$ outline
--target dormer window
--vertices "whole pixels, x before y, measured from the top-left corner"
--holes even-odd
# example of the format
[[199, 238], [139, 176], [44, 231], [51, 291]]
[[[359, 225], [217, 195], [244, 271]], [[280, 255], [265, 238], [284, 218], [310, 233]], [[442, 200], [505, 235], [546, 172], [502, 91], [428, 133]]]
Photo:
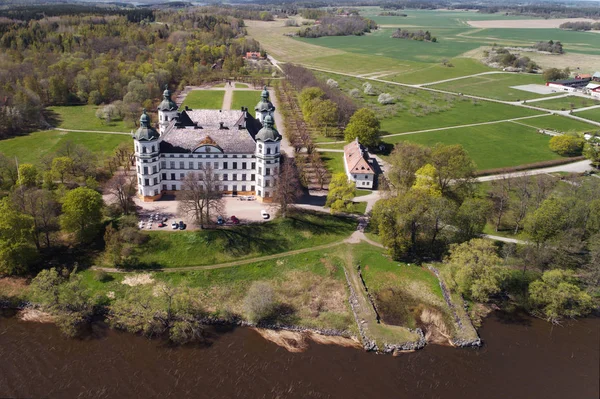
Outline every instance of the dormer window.
[[266, 151], [267, 149], [267, 154], [271, 154], [271, 149], [272, 148], [268, 147], [267, 147]]

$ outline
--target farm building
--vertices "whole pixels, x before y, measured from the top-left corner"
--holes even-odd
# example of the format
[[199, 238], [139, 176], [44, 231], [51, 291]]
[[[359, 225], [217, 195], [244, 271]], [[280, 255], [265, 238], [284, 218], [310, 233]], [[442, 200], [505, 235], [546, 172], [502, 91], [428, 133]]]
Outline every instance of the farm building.
[[600, 99], [600, 82], [596, 83], [590, 82], [585, 88], [584, 92], [594, 97], [596, 97]]
[[592, 80], [598, 82], [600, 82], [600, 72], [595, 72], [592, 76]]
[[548, 87], [563, 91], [572, 92], [583, 90], [591, 80], [591, 78], [578, 79], [576, 78], [574, 79], [567, 79], [548, 82], [546, 84]]
[[369, 155], [365, 148], [356, 140], [348, 144], [344, 148], [344, 167], [349, 180], [354, 181], [357, 188], [361, 189], [365, 188], [372, 189], [375, 181], [375, 172], [373, 160], [369, 158]]

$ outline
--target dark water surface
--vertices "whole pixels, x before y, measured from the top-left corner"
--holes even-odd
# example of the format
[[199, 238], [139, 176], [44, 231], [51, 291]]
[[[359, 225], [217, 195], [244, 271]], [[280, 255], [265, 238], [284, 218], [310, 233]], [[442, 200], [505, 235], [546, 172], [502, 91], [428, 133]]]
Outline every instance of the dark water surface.
[[458, 349], [431, 345], [420, 351], [395, 357], [335, 346], [313, 344], [305, 353], [293, 354], [263, 339], [254, 331], [241, 328], [213, 335], [208, 347], [170, 348], [159, 342], [99, 328], [96, 337], [82, 340], [64, 339], [53, 325], [28, 323], [0, 317], [0, 397], [101, 398], [275, 398], [503, 398], [552, 398], [597, 399], [599, 395], [600, 318], [592, 318], [571, 322], [563, 327], [554, 327], [540, 320], [527, 318], [515, 321], [494, 314], [485, 323], [480, 332], [486, 344], [482, 349]]

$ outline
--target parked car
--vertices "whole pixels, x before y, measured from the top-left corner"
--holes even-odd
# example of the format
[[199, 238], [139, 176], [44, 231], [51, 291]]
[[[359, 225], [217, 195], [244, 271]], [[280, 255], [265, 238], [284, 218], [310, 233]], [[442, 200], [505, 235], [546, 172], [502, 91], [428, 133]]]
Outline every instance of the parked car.
[[222, 225], [224, 224], [224, 220], [222, 216], [218, 216], [217, 219], [217, 223], [218, 225]]
[[178, 226], [179, 230], [184, 230], [186, 228], [186, 224], [182, 221], [180, 221]]
[[270, 214], [265, 210], [263, 210], [265, 209], [261, 210], [261, 214], [262, 218], [266, 220], [270, 218]]
[[237, 225], [240, 222], [238, 218], [237, 217], [232, 215], [230, 218], [230, 219], [232, 223]]
[[158, 227], [161, 228], [166, 226], [166, 224], [161, 221], [161, 222], [158, 223]]
[[175, 230], [179, 228], [179, 227], [178, 223], [175, 222], [171, 224], [171, 228]]

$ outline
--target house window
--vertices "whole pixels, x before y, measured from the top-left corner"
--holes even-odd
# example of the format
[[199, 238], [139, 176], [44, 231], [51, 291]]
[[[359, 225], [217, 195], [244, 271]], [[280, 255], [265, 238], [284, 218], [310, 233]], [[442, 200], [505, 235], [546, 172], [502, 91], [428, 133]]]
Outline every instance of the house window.
[[251, 169], [255, 170], [256, 168], [256, 163], [254, 162], [252, 162], [251, 167]]
[[214, 170], [218, 169], [218, 162], [213, 162], [213, 169], [216, 169]]
[[140, 173], [140, 167], [138, 164], [137, 168], [137, 172]]
[[157, 173], [158, 172], [158, 168], [155, 164], [153, 167], [153, 173]]
[[238, 186], [237, 185], [233, 185], [233, 187], [232, 191], [237, 192], [238, 191], [237, 188]]
[[228, 162], [223, 162], [223, 169], [228, 169]]
[[271, 148], [269, 147], [267, 147], [266, 150], [267, 155], [270, 154], [271, 154]]
[[144, 179], [144, 184], [145, 186], [149, 186], [150, 184], [149, 183], [149, 179]]
[[149, 167], [145, 166], [143, 168], [143, 174], [148, 174], [148, 168]]
[[258, 190], [258, 194], [256, 195], [261, 196], [262, 196], [262, 194], [261, 190]]
[[269, 187], [270, 185], [270, 181], [269, 180], [265, 180], [265, 187]]
[[267, 176], [269, 176], [271, 171], [271, 170], [270, 168], [266, 168], [265, 171]]
[[167, 190], [167, 185], [165, 184], [163, 184], [162, 187], [163, 190]]
[[171, 173], [171, 177], [170, 180], [176, 180], [175, 173]]
[[353, 175], [354, 179], [357, 179], [357, 175]]
[[242, 191], [245, 192], [247, 187], [246, 185], [242, 185]]
[[237, 162], [233, 162], [233, 169], [237, 169]]
[[259, 149], [259, 153], [263, 152], [262, 151], [262, 147], [263, 148], [262, 144], [259, 144], [258, 149]]
[[142, 183], [142, 179], [138, 177], [138, 182], [140, 186]]
[[252, 173], [251, 178], [250, 180], [255, 181], [255, 174], [253, 174]]
[[142, 153], [146, 153], [147, 151], [146, 152], [146, 147], [142, 146]]
[[155, 189], [154, 191], [154, 195], [158, 195], [159, 193], [158, 189]]
[[153, 144], [152, 148], [152, 152], [155, 152], [155, 147]]
[[158, 183], [158, 178], [154, 177], [156, 178], [153, 178], [153, 185], [157, 185]]
[[183, 180], [185, 176], [185, 174], [184, 173], [180, 173], [180, 180]]
[[228, 185], [224, 185], [223, 187], [223, 191], [228, 191]]
[[255, 191], [255, 186], [253, 185], [251, 185], [251, 190], [249, 191]]
[[258, 169], [258, 174], [262, 175], [262, 167], [259, 166]]
[[138, 152], [139, 152], [139, 147], [137, 144], [135, 147], [135, 151]]
[[167, 174], [166, 173], [162, 173], [162, 178], [163, 180], [167, 180]]
[[267, 191], [265, 191], [265, 198], [266, 198], [270, 197], [270, 193]]
[[246, 169], [247, 167], [247, 163], [246, 162], [242, 162], [242, 169]]

